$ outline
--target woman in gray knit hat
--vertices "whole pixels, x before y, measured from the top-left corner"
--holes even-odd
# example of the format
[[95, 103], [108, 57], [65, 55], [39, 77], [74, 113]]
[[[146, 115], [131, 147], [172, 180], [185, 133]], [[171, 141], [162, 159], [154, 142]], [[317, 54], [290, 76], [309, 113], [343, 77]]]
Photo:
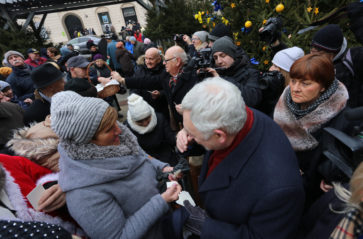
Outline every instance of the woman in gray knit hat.
[[71, 215], [91, 238], [163, 238], [160, 219], [169, 209], [168, 203], [176, 200], [181, 189], [180, 185], [174, 185], [160, 195], [157, 186], [156, 174], [158, 170], [171, 172], [172, 168], [156, 159], [150, 159], [140, 147], [134, 135], [124, 126], [117, 122], [117, 111], [101, 99], [84, 97], [70, 91], [66, 91], [53, 95], [51, 109], [51, 124], [52, 128], [60, 138], [58, 150], [60, 154], [59, 168], [60, 166], [59, 185], [66, 194], [67, 205]]

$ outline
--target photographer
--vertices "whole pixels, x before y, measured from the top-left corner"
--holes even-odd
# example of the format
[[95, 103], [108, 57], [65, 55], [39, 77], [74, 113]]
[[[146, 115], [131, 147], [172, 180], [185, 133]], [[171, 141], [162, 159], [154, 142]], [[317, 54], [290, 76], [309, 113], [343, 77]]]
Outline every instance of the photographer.
[[188, 35], [184, 35], [183, 38], [183, 40], [187, 43], [189, 48], [188, 53], [189, 56], [193, 57], [197, 55], [197, 51], [198, 53], [200, 50], [208, 47], [207, 36], [208, 38], [208, 32], [204, 31], [196, 31], [192, 36], [192, 40]]
[[281, 41], [281, 36], [282, 20], [277, 17], [273, 17], [268, 19], [264, 27], [259, 28], [260, 39], [265, 42], [268, 43], [271, 48], [272, 52], [271, 53], [271, 57], [273, 57], [277, 52], [286, 48], [288, 47], [282, 42]]
[[232, 83], [236, 85], [240, 89], [243, 98], [246, 104], [251, 107], [256, 107], [261, 101], [262, 97], [262, 93], [258, 83], [259, 71], [255, 69], [250, 65], [248, 57], [244, 54], [241, 54], [240, 49], [235, 45], [233, 43], [229, 37], [222, 37], [214, 42], [212, 49], [212, 54], [214, 62], [214, 67], [218, 67], [216, 69], [210, 68], [204, 69], [214, 76], [219, 76]]

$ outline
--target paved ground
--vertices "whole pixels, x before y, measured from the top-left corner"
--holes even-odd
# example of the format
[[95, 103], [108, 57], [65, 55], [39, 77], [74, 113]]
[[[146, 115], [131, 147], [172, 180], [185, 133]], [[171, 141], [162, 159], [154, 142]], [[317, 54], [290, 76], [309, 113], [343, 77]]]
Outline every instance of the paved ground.
[[122, 122], [126, 120], [128, 107], [127, 104], [127, 98], [129, 95], [128, 90], [127, 93], [123, 94], [116, 94], [119, 104], [121, 108], [121, 111], [118, 112], [124, 116], [121, 118], [119, 118], [119, 121], [123, 121]]

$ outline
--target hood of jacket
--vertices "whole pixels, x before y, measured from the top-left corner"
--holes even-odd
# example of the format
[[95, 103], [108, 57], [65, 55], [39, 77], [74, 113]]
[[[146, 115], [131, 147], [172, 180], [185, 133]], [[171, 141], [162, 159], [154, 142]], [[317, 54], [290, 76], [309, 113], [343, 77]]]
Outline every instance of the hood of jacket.
[[122, 131], [120, 138], [120, 145], [114, 146], [99, 146], [92, 143], [85, 144], [81, 144], [70, 141], [61, 141], [58, 147], [60, 155], [59, 165], [60, 169], [59, 184], [64, 192], [85, 187], [106, 183], [128, 177], [131, 174], [144, 163], [146, 162], [147, 156], [138, 144], [136, 138], [126, 126], [119, 124], [119, 126]]

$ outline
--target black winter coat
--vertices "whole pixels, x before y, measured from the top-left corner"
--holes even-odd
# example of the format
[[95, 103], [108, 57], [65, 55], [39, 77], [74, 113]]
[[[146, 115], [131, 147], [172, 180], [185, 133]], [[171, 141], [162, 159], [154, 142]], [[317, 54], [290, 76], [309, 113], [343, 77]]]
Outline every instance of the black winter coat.
[[[134, 93], [139, 95], [143, 97], [143, 99], [149, 103], [155, 110], [156, 111], [162, 113], [166, 119], [170, 119], [169, 118], [168, 104], [163, 90], [161, 84], [156, 83], [153, 88], [149, 88], [148, 90], [144, 89], [131, 89], [131, 93]], [[161, 61], [158, 65], [151, 69], [148, 68], [144, 65], [138, 67], [134, 74], [131, 78], [126, 78], [126, 82], [132, 81], [134, 79], [144, 79], [144, 81], [148, 81], [151, 78], [156, 78], [162, 75], [166, 75], [165, 68], [162, 62]], [[158, 90], [161, 94], [159, 98], [155, 99], [151, 98], [151, 93], [148, 91], [152, 91], [154, 90]]]
[[111, 72], [104, 64], [101, 68], [94, 64], [89, 70], [89, 75], [91, 80], [94, 86], [95, 85], [99, 84], [98, 80], [98, 77], [104, 77], [106, 78], [111, 76]]
[[354, 72], [354, 78], [349, 68], [345, 64], [343, 60], [347, 52], [346, 52], [339, 58], [334, 61], [334, 65], [336, 72], [336, 78], [344, 84], [347, 88], [349, 95], [348, 105], [352, 108], [356, 107], [363, 106], [363, 51], [363, 47], [350, 48], [350, 52], [353, 65], [352, 68]]
[[262, 99], [262, 94], [261, 90], [259, 86], [259, 71], [253, 68], [250, 64], [248, 58], [245, 54], [238, 54], [238, 57], [230, 68], [217, 71], [221, 77], [230, 82], [236, 85], [240, 90], [243, 98], [247, 106], [254, 107], [258, 106]]
[[45, 120], [46, 116], [50, 114], [50, 106], [51, 106], [49, 102], [43, 99], [36, 99], [30, 106], [29, 108], [25, 110], [24, 115], [24, 123], [27, 127], [30, 123], [34, 122], [38, 122], [37, 123]]
[[131, 53], [130, 53], [125, 49], [117, 49], [115, 55], [116, 53], [116, 58], [121, 67], [121, 71], [120, 74], [124, 77], [128, 77], [132, 76], [134, 72], [133, 68], [133, 64], [132, 59], [133, 57]]
[[130, 129], [137, 138], [139, 144], [144, 151], [151, 156], [163, 162], [169, 163], [172, 166], [176, 165], [177, 161], [174, 149], [176, 142], [176, 135], [170, 128], [169, 124], [162, 114], [156, 113], [157, 120], [157, 124], [152, 132], [144, 134], [140, 134], [132, 129], [126, 120], [126, 126]]

